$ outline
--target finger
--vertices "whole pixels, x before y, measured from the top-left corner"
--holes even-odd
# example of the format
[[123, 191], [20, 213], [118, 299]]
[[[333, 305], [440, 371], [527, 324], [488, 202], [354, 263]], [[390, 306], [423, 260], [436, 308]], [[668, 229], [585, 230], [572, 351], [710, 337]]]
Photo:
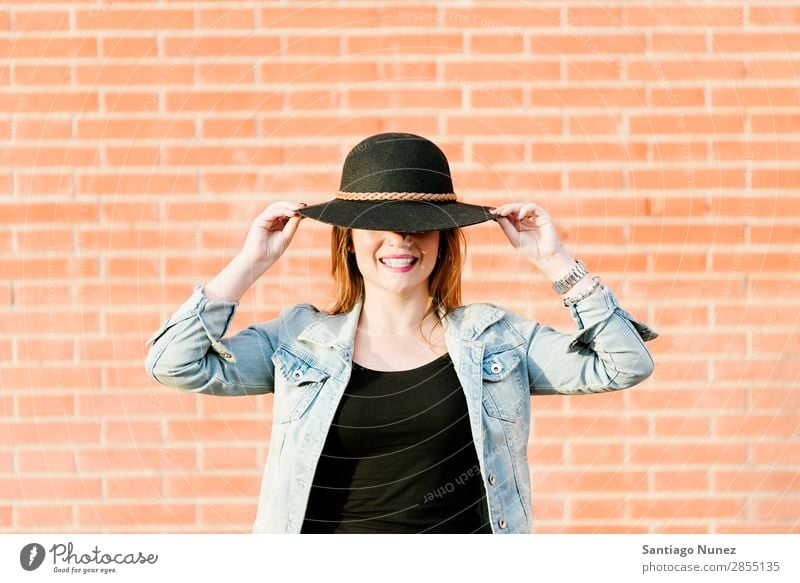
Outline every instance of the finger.
[[511, 223], [508, 219], [504, 217], [500, 217], [496, 221], [500, 226], [508, 238], [511, 242], [513, 246], [518, 247], [520, 240], [520, 234], [518, 230]]
[[300, 203], [289, 201], [276, 201], [268, 206], [261, 214], [262, 217], [283, 210], [296, 210], [308, 205], [305, 203]]
[[293, 238], [293, 237], [298, 227], [300, 222], [304, 217], [298, 215], [290, 219], [289, 219], [284, 228], [283, 233], [288, 242]]

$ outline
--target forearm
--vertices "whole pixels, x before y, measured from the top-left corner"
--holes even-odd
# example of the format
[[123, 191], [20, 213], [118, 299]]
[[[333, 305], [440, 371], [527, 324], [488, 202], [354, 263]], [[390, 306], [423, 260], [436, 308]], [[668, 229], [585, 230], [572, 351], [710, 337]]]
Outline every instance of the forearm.
[[271, 265], [255, 265], [236, 255], [213, 279], [204, 286], [203, 293], [209, 300], [238, 302], [251, 285], [262, 276]]

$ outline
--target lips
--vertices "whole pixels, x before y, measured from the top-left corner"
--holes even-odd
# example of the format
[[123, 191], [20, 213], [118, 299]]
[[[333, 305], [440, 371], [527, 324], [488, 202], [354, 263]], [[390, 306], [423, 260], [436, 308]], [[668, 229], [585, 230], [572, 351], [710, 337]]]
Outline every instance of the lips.
[[379, 260], [388, 270], [399, 272], [404, 272], [410, 270], [418, 262], [418, 258], [410, 255], [403, 255], [401, 256], [389, 256], [380, 258]]

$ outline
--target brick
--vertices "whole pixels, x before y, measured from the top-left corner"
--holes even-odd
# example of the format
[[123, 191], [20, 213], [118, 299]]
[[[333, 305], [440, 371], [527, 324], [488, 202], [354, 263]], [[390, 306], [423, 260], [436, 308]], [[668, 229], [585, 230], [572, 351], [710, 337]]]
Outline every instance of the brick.
[[654, 113], [641, 115], [632, 115], [630, 119], [630, 130], [632, 134], [665, 134], [669, 135], [698, 134], [739, 134], [744, 132], [744, 126], [745, 116], [741, 114], [685, 114], [681, 115]]
[[670, 417], [663, 415], [659, 415], [654, 424], [654, 435], [659, 438], [664, 439], [670, 439], [693, 436], [698, 437], [704, 437], [710, 435], [710, 427], [711, 423], [708, 419], [682, 416], [678, 417]]
[[239, 419], [234, 424], [228, 420], [221, 421], [203, 420], [184, 421], [174, 420], [168, 420], [168, 432], [175, 441], [195, 441], [200, 437], [206, 440], [221, 440], [230, 439], [262, 441], [266, 435], [266, 428], [264, 423], [260, 421], [243, 420]]
[[168, 504], [138, 504], [134, 506], [127, 503], [121, 504], [97, 503], [89, 505], [77, 505], [77, 517], [76, 521], [80, 528], [87, 528], [95, 530], [101, 527], [105, 529], [113, 529], [117, 527], [129, 528], [135, 526], [151, 529], [156, 526], [171, 525], [181, 525], [188, 526], [194, 523], [196, 511], [193, 504], [182, 504], [172, 502]]
[[166, 165], [179, 167], [199, 165], [204, 166], [259, 166], [281, 164], [283, 153], [282, 148], [276, 146], [246, 147], [241, 146], [231, 147], [210, 146], [170, 147], [161, 148]]
[[566, 79], [574, 82], [589, 81], [614, 80], [619, 79], [622, 73], [622, 62], [618, 60], [607, 59], [603, 60], [569, 61], [566, 64]]
[[47, 479], [35, 478], [0, 478], [0, 490], [10, 498], [22, 500], [38, 501], [42, 500], [50, 502], [56, 499], [61, 500], [75, 499], [86, 500], [97, 499], [100, 495], [100, 480], [96, 478], [78, 478], [67, 476], [60, 476], [50, 475]]
[[225, 83], [242, 84], [253, 83], [255, 79], [255, 67], [251, 64], [229, 64], [221, 61], [213, 64], [198, 64], [196, 67], [198, 71], [198, 81], [201, 83], [207, 83], [212, 84]]
[[800, 94], [799, 90], [795, 87], [788, 87], [772, 86], [767, 88], [763, 87], [727, 87], [711, 88], [711, 104], [715, 107], [751, 107], [758, 106], [779, 107], [796, 105]]
[[167, 35], [164, 39], [164, 56], [169, 57], [191, 58], [211, 57], [226, 58], [249, 57], [273, 57], [277, 55], [280, 49], [280, 40], [276, 37], [252, 36], [248, 35], [224, 36], [215, 35], [206, 37], [190, 36], [171, 37]]
[[523, 52], [524, 46], [524, 38], [520, 35], [494, 34], [489, 34], [480, 33], [466, 35], [467, 49], [471, 52], [481, 55], [490, 54], [519, 54]]
[[608, 443], [597, 444], [596, 442], [584, 444], [577, 442], [570, 447], [570, 453], [568, 459], [569, 463], [574, 464], [584, 464], [589, 466], [593, 466], [597, 464], [603, 464], [618, 465], [623, 463], [624, 459], [624, 447], [622, 444]]
[[765, 438], [753, 443], [749, 461], [755, 464], [761, 464], [769, 466], [769, 469], [773, 469], [776, 464], [796, 464], [800, 463], [800, 449], [796, 447], [796, 441], [780, 440], [776, 441], [765, 436]]
[[548, 89], [533, 89], [530, 95], [532, 104], [537, 107], [594, 107], [601, 108], [624, 107], [642, 107], [645, 102], [645, 91], [637, 88], [604, 88], [591, 86], [582, 88]]
[[563, 123], [561, 117], [552, 115], [535, 115], [531, 116], [511, 115], [482, 115], [478, 118], [471, 116], [453, 116], [445, 119], [445, 128], [448, 135], [498, 135], [515, 134], [530, 136], [539, 136], [556, 135], [561, 133]]
[[744, 173], [742, 169], [704, 169], [688, 167], [684, 169], [638, 170], [628, 171], [628, 184], [635, 189], [674, 189], [701, 188], [744, 188]]
[[160, 9], [149, 6], [141, 9], [122, 9], [112, 6], [103, 6], [102, 10], [77, 10], [75, 14], [75, 25], [77, 30], [96, 30], [100, 31], [113, 30], [131, 31], [136, 30], [153, 30], [157, 31], [179, 29], [190, 30], [194, 27], [193, 9]]
[[301, 28], [366, 28], [384, 25], [378, 9], [371, 7], [319, 7], [314, 6], [301, 8], [291, 7], [265, 7], [260, 10], [260, 25], [266, 29]]
[[156, 501], [162, 501], [164, 497], [163, 477], [159, 476], [147, 476], [143, 477], [133, 476], [121, 476], [111, 475], [103, 477], [104, 487], [108, 500], [113, 500], [119, 498], [126, 500], [134, 498], [138, 501], [142, 501], [150, 499]]
[[[503, 62], [492, 61], [488, 62], [446, 62], [443, 67], [444, 71], [443, 78], [449, 81], [459, 83], [467, 82], [467, 85], [483, 91], [503, 91], [503, 89], [493, 87], [494, 83], [502, 81], [513, 81], [528, 82], [550, 80], [557, 80], [560, 76], [560, 64], [556, 61], [517, 61], [504, 59]], [[492, 80], [492, 84], [485, 82], [487, 78]]]
[[79, 193], [96, 195], [111, 194], [166, 194], [195, 193], [197, 188], [195, 175], [189, 174], [163, 174], [149, 173], [145, 175], [135, 174], [116, 174], [112, 175], [82, 174], [77, 177]]
[[42, 504], [26, 504], [16, 506], [16, 517], [15, 526], [19, 528], [28, 529], [37, 529], [41, 528], [56, 529], [63, 529], [70, 530], [74, 523], [74, 511], [72, 506], [66, 505]]
[[681, 60], [657, 60], [631, 61], [626, 64], [625, 73], [626, 80], [635, 80], [658, 81], [662, 83], [673, 81], [694, 81], [703, 82], [710, 79], [717, 79], [726, 80], [741, 79], [745, 77], [745, 65], [742, 59], [705, 59], [693, 58]]
[[37, 419], [45, 417], [70, 417], [74, 415], [75, 407], [74, 402], [76, 401], [72, 395], [42, 395], [34, 397], [19, 396], [17, 399], [17, 410], [19, 417], [25, 418], [30, 417]]
[[645, 34], [589, 34], [578, 33], [553, 35], [549, 34], [533, 35], [530, 40], [531, 46], [530, 50], [534, 54], [581, 54], [599, 56], [608, 55], [644, 53], [647, 47]]
[[71, 72], [69, 66], [57, 65], [44, 65], [40, 64], [35, 66], [17, 65], [14, 68], [14, 85], [53, 85], [61, 87], [70, 85]]
[[[14, 136], [22, 140], [37, 140], [66, 139], [71, 137], [71, 125], [69, 121], [52, 119], [43, 119], [39, 118], [34, 120], [19, 119], [15, 120], [14, 129]], [[10, 133], [11, 125], [6, 122], [0, 121], [0, 130], [2, 130], [2, 135], [10, 139]], [[17, 110], [22, 109], [24, 103], [27, 108], [27, 95], [25, 99], [18, 102]]]
[[[0, 112], [15, 112], [21, 109], [30, 113], [45, 113], [50, 114], [56, 112], [72, 113], [97, 111], [98, 105], [98, 95], [95, 91], [83, 92], [73, 92], [66, 90], [55, 93], [38, 93], [34, 92], [18, 93], [12, 92], [0, 94]], [[17, 148], [21, 150], [30, 150], [26, 148]]]
[[98, 54], [98, 46], [97, 39], [93, 37], [79, 37], [63, 38], [46, 35], [41, 37], [34, 35], [24, 35], [13, 40], [7, 39], [0, 39], [0, 53], [10, 59], [28, 59], [55, 58], [69, 60], [76, 58], [96, 58]]
[[[69, 230], [54, 230], [28, 229], [27, 227], [25, 231], [18, 231], [15, 237], [16, 248], [21, 251], [64, 251], [73, 249], [73, 233]], [[39, 217], [32, 220], [32, 222], [46, 222], [46, 219], [42, 219], [40, 214]], [[22, 219], [22, 223], [26, 219]]]
[[349, 107], [356, 109], [370, 108], [391, 109], [405, 107], [427, 107], [446, 110], [460, 107], [462, 99], [461, 91], [457, 89], [427, 89], [421, 90], [409, 89], [399, 90], [395, 87], [384, 89], [353, 89], [348, 91], [347, 100]]
[[800, 515], [800, 502], [796, 499], [783, 496], [773, 497], [760, 496], [752, 501], [752, 514], [755, 519], [766, 520], [770, 519], [796, 522], [797, 516]]
[[728, 359], [720, 359], [713, 363], [714, 369], [711, 380], [720, 382], [729, 381], [739, 381], [746, 379], [759, 382], [770, 381], [774, 383], [796, 383], [800, 377], [800, 371], [791, 362], [778, 359], [765, 359], [744, 361]]
[[749, 414], [747, 415], [722, 415], [715, 419], [714, 426], [714, 434], [718, 436], [731, 437], [764, 437], [771, 436], [787, 438], [794, 438], [800, 430], [793, 415], [778, 415]]
[[622, 18], [622, 9], [609, 6], [597, 7], [566, 6], [566, 21], [569, 27], [581, 28], [582, 27], [622, 27], [624, 24]]
[[646, 499], [630, 496], [628, 502], [630, 515], [637, 518], [650, 520], [684, 518], [694, 518], [704, 520], [712, 518], [731, 518], [743, 516], [745, 511], [745, 504], [743, 500], [694, 496], [690, 498], [683, 497], [677, 498]]
[[158, 55], [158, 38], [113, 36], [115, 37], [102, 38], [99, 50], [99, 56], [102, 58], [152, 58]]
[[[28, 280], [77, 277], [92, 277], [98, 275], [98, 264], [96, 259], [86, 258], [61, 258], [49, 259], [27, 258], [25, 259], [0, 259], [0, 273], [10, 274], [16, 277], [24, 276]], [[15, 303], [23, 304], [27, 302], [25, 294], [25, 286], [15, 288]], [[37, 300], [40, 305], [51, 305], [53, 301], [60, 301], [51, 299], [52, 293], [48, 291], [46, 299], [42, 299], [44, 295], [40, 293]]]
[[247, 8], [243, 5], [238, 4], [225, 8], [206, 8], [200, 7], [197, 9], [196, 28], [210, 30], [214, 31], [218, 30], [237, 29], [250, 29], [254, 28], [255, 18], [254, 10]]
[[633, 27], [645, 26], [650, 27], [705, 27], [735, 26], [743, 24], [743, 15], [741, 7], [715, 6], [699, 6], [695, 5], [682, 7], [660, 6], [627, 6], [623, 8], [623, 19], [626, 25]]
[[760, 80], [785, 79], [794, 79], [797, 70], [800, 64], [797, 59], [792, 58], [774, 59], [766, 57], [750, 58], [747, 59], [746, 72], [746, 78]]
[[308, 61], [306, 62], [280, 63], [276, 62], [262, 65], [260, 73], [263, 83], [276, 84], [290, 83], [294, 84], [309, 83], [365, 83], [379, 80], [376, 63], [366, 62], [335, 62], [331, 63]]
[[645, 436], [648, 432], [648, 421], [643, 418], [626, 418], [623, 422], [617, 417], [580, 417], [573, 415], [567, 420], [561, 417], [549, 418], [538, 418], [534, 428], [534, 436], [542, 437], [555, 434], [564, 435], [617, 437], [618, 436]]
[[763, 52], [773, 53], [778, 52], [796, 52], [800, 46], [800, 42], [793, 34], [755, 33], [742, 34], [738, 33], [730, 34], [715, 32], [712, 38], [712, 51], [722, 53], [739, 53], [748, 54]]
[[460, 52], [463, 47], [463, 39], [461, 34], [445, 33], [441, 34], [414, 34], [392, 35], [388, 37], [369, 35], [350, 35], [346, 36], [347, 53], [352, 55], [373, 57], [386, 53], [393, 55], [401, 54], [406, 55], [421, 54], [425, 55], [440, 54], [451, 54]]
[[281, 116], [279, 121], [266, 117], [261, 119], [259, 125], [260, 135], [274, 138], [288, 136], [304, 136], [310, 133], [319, 138], [330, 136], [347, 137], [352, 138], [350, 147], [355, 146], [364, 136], [379, 133], [380, 127], [377, 117], [361, 116], [357, 117], [347, 116], [337, 117], [333, 116], [297, 117], [289, 117]]
[[[232, 504], [213, 502], [199, 505], [198, 510], [199, 519], [202, 524], [231, 526], [232, 525], [240, 525], [238, 529], [234, 531], [243, 533], [250, 532], [257, 513], [257, 507], [254, 503]], [[219, 532], [215, 528], [214, 532]]]
[[69, 30], [69, 11], [64, 10], [58, 11], [37, 10], [35, 11], [15, 10], [11, 12], [10, 31], [15, 32], [48, 31], [64, 31]]
[[179, 468], [191, 468], [194, 463], [194, 450], [190, 448], [172, 448], [168, 450], [160, 447], [148, 447], [138, 446], [134, 448], [116, 447], [107, 446], [101, 449], [80, 448], [76, 453], [76, 464], [79, 471], [87, 473], [104, 472], [122, 473], [136, 471], [169, 470]]
[[576, 498], [571, 501], [570, 508], [570, 518], [577, 520], [601, 520], [605, 521], [613, 519], [619, 519], [623, 518], [625, 513], [624, 508], [625, 504], [623, 500], [618, 499], [608, 499], [588, 498], [589, 499]]
[[220, 495], [223, 491], [228, 496], [235, 496], [255, 498], [258, 494], [261, 477], [256, 471], [250, 474], [235, 474], [227, 473], [223, 475], [183, 474], [165, 477], [165, 488], [167, 497], [186, 498], [203, 498]]
[[[82, 389], [100, 386], [100, 369], [86, 366], [81, 367], [63, 365], [59, 366], [40, 366], [31, 368], [12, 366], [5, 366], [0, 372], [0, 378], [3, 382], [3, 386], [8, 389]], [[24, 425], [21, 429], [25, 429]]]
[[709, 476], [710, 472], [708, 470], [694, 471], [683, 470], [679, 471], [654, 472], [654, 492], [671, 492], [684, 491], [692, 493], [692, 495], [704, 494], [711, 494]]
[[582, 136], [586, 135], [609, 134], [620, 134], [622, 130], [622, 124], [621, 117], [617, 115], [568, 115], [567, 120], [567, 133], [571, 135], [577, 135]]
[[259, 467], [260, 456], [258, 455], [257, 448], [253, 446], [246, 446], [238, 443], [234, 443], [229, 447], [222, 447], [208, 446], [204, 447], [201, 456], [201, 468], [216, 470], [231, 469], [254, 469]]
[[[121, 67], [116, 64], [88, 65], [78, 65], [74, 67], [76, 84], [93, 86], [102, 85], [149, 85], [154, 86], [172, 84], [192, 84], [194, 74], [192, 65], [175, 63], [159, 65], [155, 64], [138, 63], [134, 66]], [[118, 120], [104, 120], [112, 124]], [[80, 119], [79, 123], [85, 121]]]
[[249, 119], [207, 119], [203, 121], [200, 132], [203, 138], [240, 138], [255, 137], [257, 132], [257, 124], [255, 120]]
[[749, 493], [754, 492], [764, 493], [771, 492], [781, 494], [792, 491], [797, 491], [800, 486], [800, 475], [796, 472], [775, 470], [768, 472], [741, 469], [734, 471], [714, 471], [714, 478], [715, 487], [719, 492], [740, 491]]
[[521, 27], [543, 27], [552, 28], [560, 26], [560, 11], [556, 8], [549, 8], [529, 6], [521, 7], [505, 7], [481, 6], [476, 8], [456, 7], [445, 7], [441, 21], [443, 25], [461, 28], [477, 28], [489, 30], [511, 35], [516, 34], [521, 34]]
[[630, 234], [630, 242], [634, 244], [674, 244], [678, 245], [695, 244], [733, 244], [745, 242], [745, 226], [711, 225], [660, 225], [656, 226], [650, 225], [634, 225]]
[[659, 53], [672, 54], [676, 56], [685, 56], [692, 53], [706, 53], [706, 35], [704, 32], [692, 33], [680, 33], [676, 31], [671, 31], [666, 33], [652, 32], [652, 53]]

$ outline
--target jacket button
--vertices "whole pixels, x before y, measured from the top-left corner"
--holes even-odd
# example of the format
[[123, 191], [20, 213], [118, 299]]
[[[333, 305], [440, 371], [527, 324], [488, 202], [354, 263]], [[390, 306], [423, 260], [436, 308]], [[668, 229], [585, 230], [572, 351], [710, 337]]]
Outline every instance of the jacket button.
[[301, 375], [300, 371], [296, 371], [293, 373], [293, 377], [296, 379], [300, 379], [302, 375]]
[[502, 369], [502, 367], [498, 364], [493, 364], [491, 367], [492, 372], [495, 373], [499, 373]]
[[489, 482], [491, 485], [495, 485], [496, 483], [496, 477], [493, 473], [489, 475]]
[[505, 518], [500, 518], [498, 522], [498, 526], [502, 529], [506, 528], [507, 524], [507, 522]]

